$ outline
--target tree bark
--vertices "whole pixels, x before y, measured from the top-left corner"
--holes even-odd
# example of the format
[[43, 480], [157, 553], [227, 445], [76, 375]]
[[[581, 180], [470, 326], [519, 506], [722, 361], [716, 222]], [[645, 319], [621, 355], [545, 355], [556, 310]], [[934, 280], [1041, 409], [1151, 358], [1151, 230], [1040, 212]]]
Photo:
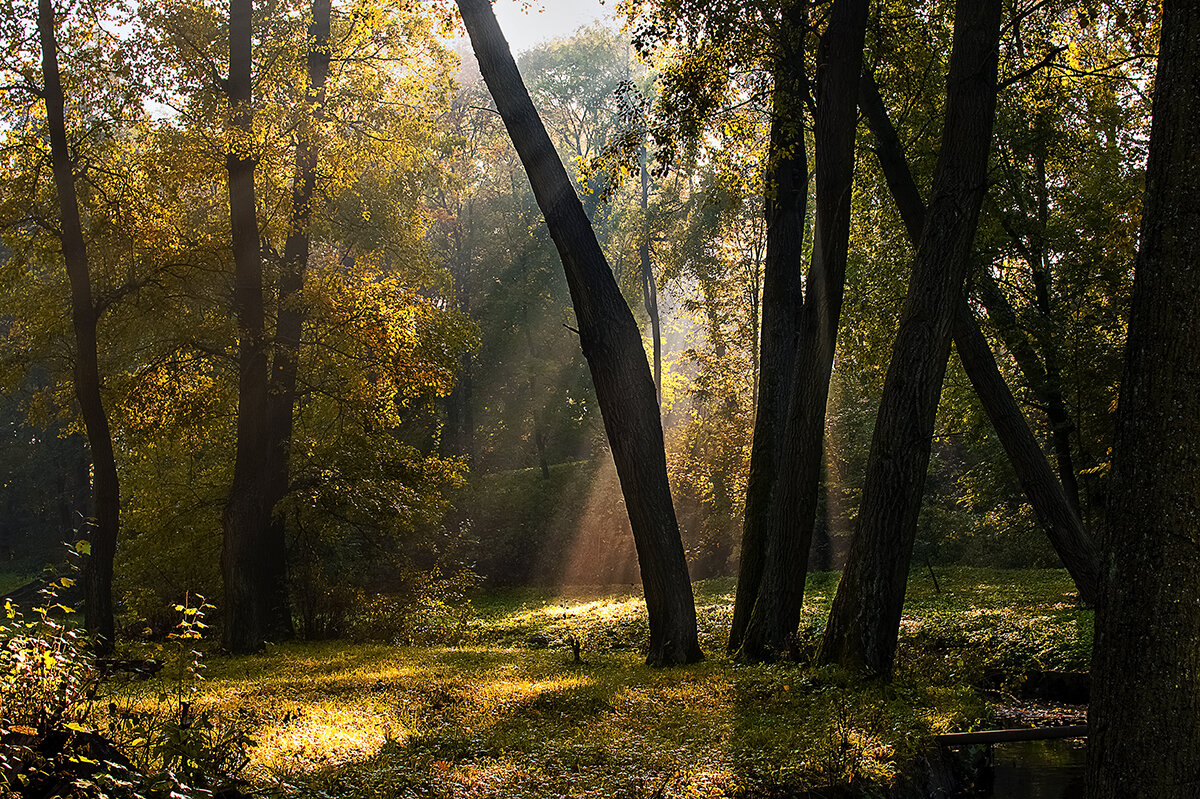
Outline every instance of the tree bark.
[[866, 482], [848, 560], [830, 613], [819, 660], [890, 677], [937, 407], [950, 346], [954, 316], [961, 304], [970, 251], [985, 190], [996, 97], [997, 49], [1001, 3], [997, 0], [960, 0], [956, 4], [954, 38], [947, 83], [946, 116], [930, 205], [901, 319], [868, 458]]
[[561, 258], [577, 318], [582, 349], [589, 366], [628, 511], [640, 565], [650, 625], [649, 665], [686, 664], [700, 659], [693, 594], [667, 480], [663, 436], [655, 389], [636, 321], [619, 290], [572, 185], [535, 110], [487, 0], [457, 0], [485, 80], [512, 139]]
[[768, 510], [779, 458], [779, 434], [785, 424], [795, 351], [796, 330], [803, 305], [803, 245], [808, 194], [808, 170], [804, 123], [804, 34], [807, 24], [805, 3], [789, 2], [785, 7], [773, 64], [774, 89], [764, 204], [766, 223], [766, 252], [764, 261], [755, 423], [744, 512], [737, 587], [728, 650], [733, 653], [739, 649], [759, 590], [766, 554]]
[[1200, 270], [1200, 128], [1200, 4], [1194, 0], [1164, 1], [1139, 252], [1136, 260], [1132, 308], [1114, 441], [1107, 524], [1103, 542], [1105, 583], [1096, 618], [1086, 795], [1091, 799], [1183, 799], [1200, 795], [1200, 537]]
[[114, 449], [108, 418], [102, 402], [98, 360], [97, 324], [98, 316], [92, 295], [88, 255], [82, 229], [72, 163], [66, 136], [65, 103], [58, 61], [55, 20], [51, 0], [39, 0], [37, 23], [41, 47], [45, 102], [53, 175], [60, 211], [60, 239], [71, 292], [72, 319], [76, 345], [74, 372], [75, 391], [83, 419], [92, 459], [95, 514], [88, 537], [91, 547], [83, 568], [85, 627], [102, 653], [111, 650], [115, 636], [112, 597], [113, 564], [119, 528], [120, 496]]
[[286, 595], [283, 583], [285, 553], [269, 547], [266, 538], [271, 516], [267, 470], [269, 413], [268, 402], [269, 371], [262, 283], [262, 271], [254, 181], [256, 164], [253, 158], [251, 76], [252, 0], [231, 0], [229, 8], [230, 70], [227, 86], [230, 108], [227, 166], [234, 270], [233, 302], [239, 333], [238, 363], [239, 369], [237, 435], [234, 475], [223, 516], [224, 532], [222, 566], [225, 587], [224, 646], [234, 653], [257, 652], [269, 638], [287, 634], [291, 620], [284, 621]]
[[[1061, 560], [1072, 576], [1084, 603], [1095, 604], [1099, 589], [1099, 550], [1074, 510], [997, 366], [989, 345], [965, 299], [955, 315], [952, 331], [955, 347], [976, 393], [995, 430], [1026, 495]], [[898, 135], [889, 118], [872, 75], [864, 72], [860, 105], [876, 141], [876, 155], [913, 246], [917, 247], [925, 222], [926, 210], [908, 164]]]
[[805, 301], [797, 335], [787, 415], [767, 517], [767, 536], [762, 578], [741, 646], [741, 655], [754, 660], [771, 659], [787, 647], [787, 638], [798, 628], [819, 491], [827, 401], [843, 295], [849, 244], [851, 197], [854, 169], [858, 87], [869, 4], [866, 0], [835, 0], [818, 52], [817, 99], [815, 126], [816, 215], [812, 261], [805, 285]]
[[318, 154], [315, 126], [323, 115], [330, 64], [330, 0], [313, 0], [307, 36], [306, 76], [307, 84], [304, 103], [298, 124], [289, 229], [279, 278], [277, 319], [267, 400], [266, 511], [271, 517], [263, 535], [263, 548], [276, 555], [266, 579], [274, 604], [269, 608], [277, 634], [290, 637], [293, 631], [287, 587], [286, 558], [287, 548], [285, 515], [276, 508], [287, 494], [290, 483], [290, 458], [293, 433], [300, 345], [307, 313], [303, 292], [311, 244], [311, 220]]

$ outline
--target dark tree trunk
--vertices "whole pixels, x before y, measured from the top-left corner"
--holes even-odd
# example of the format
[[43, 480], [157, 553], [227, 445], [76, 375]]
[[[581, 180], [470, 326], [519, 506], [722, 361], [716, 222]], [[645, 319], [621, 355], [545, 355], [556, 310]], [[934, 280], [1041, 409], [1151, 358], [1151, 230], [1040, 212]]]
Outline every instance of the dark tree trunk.
[[864, 0], [835, 0], [818, 52], [817, 99], [815, 126], [815, 154], [816, 210], [812, 262], [805, 286], [805, 302], [797, 335], [788, 409], [767, 518], [767, 535], [762, 577], [741, 645], [741, 654], [750, 659], [770, 659], [786, 648], [788, 637], [796, 631], [801, 613], [808, 558], [818, 502], [827, 401], [843, 295], [849, 243], [851, 198], [854, 169], [858, 87], [869, 3]]
[[868, 460], [865, 487], [847, 563], [831, 611], [820, 654], [821, 661], [890, 676], [937, 407], [949, 351], [954, 317], [962, 303], [970, 250], [985, 189], [996, 96], [997, 47], [1001, 4], [998, 0], [960, 0], [956, 4], [954, 38], [947, 83], [946, 115], [931, 200], [887, 376]]
[[1103, 542], [1105, 585], [1097, 610], [1090, 707], [1087, 796], [1092, 799], [1192, 799], [1200, 794], [1200, 567], [1200, 269], [1200, 127], [1200, 4], [1194, 0], [1166, 0], [1164, 4], [1139, 252], [1135, 269], [1133, 300], [1115, 435], [1107, 523]]
[[[960, 305], [953, 324], [953, 339], [964, 368], [1007, 454], [1025, 493], [1056, 551], [1076, 582], [1081, 598], [1090, 605], [1096, 601], [1099, 588], [1099, 551], [1094, 541], [1085, 531], [1011, 392], [999, 371], [989, 345], [965, 300]], [[872, 76], [864, 72], [860, 105], [876, 140], [876, 154], [911, 241], [916, 247], [924, 226], [926, 210], [910, 170], [898, 136], [889, 118]]]
[[654, 385], [636, 321], [619, 290], [572, 185], [535, 110], [487, 0], [457, 0], [482, 72], [523, 164], [564, 267], [578, 323], [581, 345], [590, 369], [628, 511], [640, 565], [650, 624], [650, 647], [646, 662], [652, 665], [683, 664], [700, 659], [693, 594], [667, 479], [662, 429]]
[[760, 585], [766, 550], [768, 510], [779, 457], [779, 434], [785, 423], [794, 357], [797, 325], [803, 306], [803, 244], [808, 194], [808, 171], [804, 123], [804, 38], [807, 4], [792, 1], [785, 6], [773, 65], [774, 87], [764, 206], [766, 221], [766, 254], [764, 263], [756, 413], [744, 516], [735, 604], [728, 649], [732, 652], [739, 650]]
[[267, 608], [275, 634], [290, 637], [292, 630], [290, 606], [287, 590], [286, 557], [287, 548], [285, 515], [277, 506], [288, 493], [300, 343], [307, 314], [303, 293], [311, 242], [311, 220], [318, 154], [315, 124], [323, 115], [330, 61], [330, 0], [313, 0], [307, 38], [308, 48], [306, 60], [307, 84], [304, 105], [296, 130], [296, 148], [289, 229], [279, 278], [277, 319], [267, 404], [266, 500], [264, 509], [269, 515], [269, 523], [263, 534], [263, 548], [277, 557], [279, 562], [270, 564], [266, 581], [273, 604]]
[[44, 97], [51, 150], [52, 171], [60, 210], [61, 244], [71, 291], [72, 318], [76, 344], [74, 375], [75, 389], [92, 457], [95, 517], [88, 534], [91, 550], [84, 562], [85, 627], [101, 651], [111, 651], [115, 635], [112, 599], [113, 564], [119, 528], [120, 498], [114, 450], [108, 419], [102, 402], [98, 360], [97, 326], [98, 316], [91, 290], [89, 264], [79, 211], [72, 163], [66, 137], [64, 100], [57, 55], [56, 28], [51, 0], [39, 0], [37, 21], [42, 54]]
[[269, 413], [268, 406], [269, 375], [262, 282], [262, 273], [254, 181], [255, 163], [252, 154], [251, 45], [252, 0], [231, 0], [229, 9], [230, 71], [227, 87], [230, 104], [230, 149], [226, 156], [228, 176], [234, 272], [233, 302], [239, 333], [239, 369], [237, 439], [234, 475], [223, 516], [224, 534], [222, 564], [225, 591], [224, 644], [233, 653], [257, 652], [268, 639], [287, 634], [291, 624], [286, 615], [285, 553], [268, 545], [271, 510], [267, 470]]
[[530, 327], [527, 307], [523, 307], [523, 327], [527, 353], [530, 363], [528, 386], [533, 437], [538, 464], [543, 479], [548, 480], [551, 475], [546, 451], [543, 408], [537, 387], [537, 371], [533, 366], [536, 356]]

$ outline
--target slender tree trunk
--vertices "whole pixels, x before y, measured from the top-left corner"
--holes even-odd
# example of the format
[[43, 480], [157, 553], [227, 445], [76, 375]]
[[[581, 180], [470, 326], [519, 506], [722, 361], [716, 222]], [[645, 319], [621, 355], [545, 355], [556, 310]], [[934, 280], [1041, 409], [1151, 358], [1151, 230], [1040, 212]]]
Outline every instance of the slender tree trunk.
[[868, 459], [866, 482], [848, 559], [831, 611], [820, 654], [821, 661], [888, 676], [891, 671], [936, 412], [949, 351], [954, 317], [962, 303], [970, 250], [985, 189], [996, 96], [997, 47], [1001, 5], [999, 0], [960, 0], [956, 4], [954, 38], [947, 84], [947, 109], [932, 196], [895, 344]]
[[804, 310], [798, 328], [788, 410], [767, 519], [767, 535], [763, 574], [740, 650], [749, 659], [769, 659], [783, 651], [799, 623], [809, 553], [818, 500], [824, 445], [825, 415], [843, 295], [849, 243], [851, 197], [854, 169], [858, 87], [869, 2], [865, 0], [835, 0], [818, 52], [817, 101], [815, 128], [816, 217], [811, 268], [806, 281]]
[[1089, 725], [1087, 797], [1093, 799], [1191, 799], [1200, 795], [1200, 567], [1200, 269], [1200, 127], [1200, 1], [1166, 0], [1163, 5], [1160, 46], [1139, 250], [1114, 445], [1107, 524], [1103, 542], [1105, 585], [1097, 610]]
[[267, 469], [269, 413], [268, 408], [269, 370], [265, 326], [259, 234], [257, 225], [252, 132], [251, 78], [252, 0], [230, 0], [230, 72], [227, 88], [230, 103], [229, 148], [226, 158], [228, 176], [234, 272], [233, 302], [239, 333], [239, 369], [237, 439], [234, 474], [223, 517], [224, 535], [222, 562], [225, 589], [224, 644], [233, 653], [258, 651], [268, 639], [287, 632], [282, 622], [281, 587], [277, 581], [282, 574], [284, 553], [269, 547], [264, 535], [270, 526], [271, 512]]
[[274, 634], [289, 637], [292, 633], [290, 605], [287, 589], [286, 557], [287, 547], [285, 514], [276, 507], [288, 493], [300, 342], [307, 313], [303, 292], [311, 244], [311, 220], [318, 154], [315, 126], [323, 115], [330, 61], [330, 0], [313, 0], [307, 36], [308, 48], [306, 59], [307, 84], [303, 110], [295, 131], [297, 136], [289, 229], [280, 273], [277, 321], [267, 405], [268, 430], [265, 510], [270, 514], [269, 524], [264, 533], [263, 549], [275, 554], [277, 561], [268, 565], [269, 573], [265, 575], [271, 603], [268, 607]]
[[523, 164], [564, 267], [578, 323], [581, 345], [591, 372], [635, 538], [650, 623], [650, 649], [646, 661], [652, 665], [682, 664], [700, 659], [693, 594], [667, 480], [662, 428], [653, 382], [636, 321], [619, 290], [572, 185], [535, 110], [487, 0], [457, 0], [482, 72]]
[[803, 307], [803, 243], [808, 194], [808, 171], [804, 123], [804, 34], [807, 23], [805, 2], [789, 2], [785, 7], [773, 64], [774, 86], [764, 210], [766, 221], [766, 253], [764, 263], [755, 423], [744, 513], [736, 597], [728, 648], [732, 653], [740, 648], [761, 581], [766, 551], [767, 525], [772, 486], [778, 469], [780, 435], [786, 419], [798, 321]]
[[653, 356], [653, 376], [658, 404], [661, 410], [662, 396], [662, 351], [661, 318], [659, 308], [657, 290], [652, 268], [651, 229], [649, 217], [649, 198], [650, 176], [647, 164], [647, 155], [644, 144], [640, 156], [642, 235], [639, 247], [639, 256], [642, 280], [644, 304], [651, 324]]
[[[1025, 493], [1056, 551], [1075, 581], [1082, 599], [1090, 605], [1096, 601], [1099, 588], [1099, 550], [1072, 507], [1008, 386], [999, 371], [989, 345], [965, 300], [960, 306], [954, 320], [953, 339], [964, 368], [1007, 454]], [[860, 105], [876, 140], [876, 154], [913, 246], [917, 247], [925, 222], [926, 210], [910, 170], [897, 133], [888, 116], [872, 75], [864, 72]]]
[[543, 479], [547, 480], [551, 477], [546, 450], [543, 411], [542, 404], [538, 396], [537, 383], [537, 370], [532, 367], [536, 356], [530, 327], [527, 306], [522, 307], [524, 337], [531, 366], [529, 371], [528, 386], [533, 438], [540, 471]]
[[72, 318], [76, 344], [74, 376], [75, 389], [90, 449], [93, 468], [92, 487], [95, 506], [95, 518], [89, 535], [91, 550], [84, 562], [85, 627], [101, 651], [111, 651], [115, 635], [112, 600], [113, 563], [119, 528], [120, 497], [114, 450], [108, 419], [102, 402], [98, 360], [97, 326], [98, 316], [91, 292], [89, 264], [79, 211], [72, 164], [66, 136], [64, 100], [57, 55], [56, 28], [51, 0], [39, 0], [37, 22], [42, 52], [42, 67], [53, 176], [59, 204], [62, 249], [71, 291]]

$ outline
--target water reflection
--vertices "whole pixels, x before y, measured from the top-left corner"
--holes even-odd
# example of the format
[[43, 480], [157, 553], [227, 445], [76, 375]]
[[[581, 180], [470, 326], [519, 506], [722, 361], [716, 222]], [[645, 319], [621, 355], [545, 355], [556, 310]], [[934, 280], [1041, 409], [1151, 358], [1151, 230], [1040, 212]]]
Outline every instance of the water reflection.
[[1034, 741], [998, 744], [994, 748], [990, 780], [982, 774], [976, 796], [997, 799], [1082, 799], [1085, 761], [1085, 740], [1066, 740]]

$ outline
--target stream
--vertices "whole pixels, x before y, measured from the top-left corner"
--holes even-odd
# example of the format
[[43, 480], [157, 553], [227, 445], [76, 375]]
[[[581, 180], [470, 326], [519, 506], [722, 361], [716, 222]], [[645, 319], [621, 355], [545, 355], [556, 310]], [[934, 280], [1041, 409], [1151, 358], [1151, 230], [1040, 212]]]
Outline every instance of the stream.
[[1081, 799], [1083, 795], [1083, 778], [1085, 762], [1085, 741], [1077, 739], [1016, 742], [994, 745], [991, 781], [980, 779], [975, 797], [989, 797], [993, 799]]

